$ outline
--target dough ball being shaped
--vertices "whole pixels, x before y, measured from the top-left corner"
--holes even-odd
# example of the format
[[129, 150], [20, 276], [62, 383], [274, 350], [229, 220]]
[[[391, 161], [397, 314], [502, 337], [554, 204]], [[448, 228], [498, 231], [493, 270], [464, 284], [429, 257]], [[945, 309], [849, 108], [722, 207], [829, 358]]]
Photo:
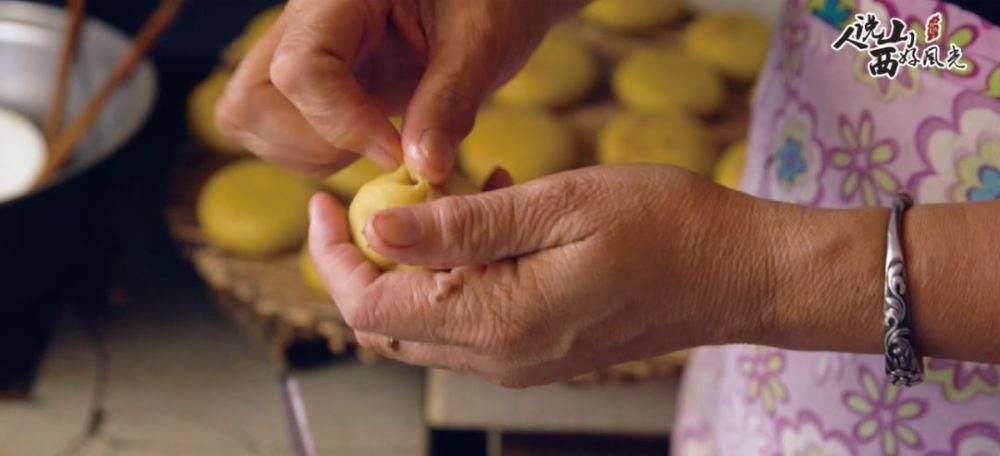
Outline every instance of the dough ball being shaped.
[[225, 52], [224, 59], [229, 62], [234, 64], [242, 60], [254, 45], [262, 39], [272, 27], [276, 24], [282, 13], [284, 8], [284, 4], [279, 4], [262, 11], [252, 18], [243, 31], [241, 36], [228, 47]]
[[339, 171], [324, 181], [324, 185], [332, 191], [337, 196], [345, 201], [349, 201], [353, 199], [363, 185], [382, 175], [383, 173], [382, 169], [369, 159], [365, 157], [361, 157], [349, 166]]
[[554, 31], [546, 37], [518, 74], [517, 74], [494, 94], [496, 101], [506, 105], [522, 107], [545, 107], [552, 108], [566, 106], [585, 99], [599, 82], [600, 72], [596, 56], [587, 43], [579, 37], [565, 32]]
[[711, 172], [717, 156], [712, 148], [709, 132], [699, 119], [682, 113], [665, 113], [653, 115], [646, 115], [635, 113], [626, 113], [620, 115], [605, 127], [599, 135], [599, 161], [603, 164], [632, 163], [657, 163], [681, 167], [706, 176]]
[[510, 173], [515, 183], [521, 183], [573, 167], [578, 162], [578, 153], [572, 132], [554, 116], [540, 109], [501, 107], [494, 107], [480, 111], [474, 128], [461, 147], [460, 160], [463, 171], [476, 185], [481, 187], [497, 167], [503, 167]]
[[730, 12], [707, 12], [696, 17], [683, 33], [682, 42], [689, 53], [704, 60], [720, 70], [727, 76], [740, 81], [749, 82], [757, 76], [763, 67], [767, 54], [771, 37], [771, 26], [765, 21], [750, 14]]
[[740, 184], [746, 161], [747, 148], [747, 144], [745, 140], [741, 140], [731, 145], [722, 155], [714, 170], [714, 180], [718, 183], [728, 188], [735, 190], [740, 190]]
[[197, 202], [197, 217], [203, 231], [209, 242], [218, 247], [238, 254], [251, 255], [269, 255], [300, 247], [305, 240], [308, 229], [308, 202], [318, 186], [312, 181], [263, 162], [254, 160], [246, 160], [228, 166], [216, 172], [203, 186]]
[[608, 28], [622, 31], [637, 32], [647, 31], [665, 25], [678, 19], [683, 14], [685, 7], [685, 0], [596, 0], [591, 3], [583, 10], [582, 15], [587, 19]]
[[226, 154], [243, 154], [248, 152], [241, 145], [225, 136], [217, 129], [214, 120], [214, 113], [216, 105], [221, 97], [231, 76], [228, 72], [217, 71], [195, 87], [188, 98], [187, 109], [188, 126], [192, 135], [199, 144], [211, 151]]
[[43, 171], [46, 162], [47, 146], [42, 133], [37, 126], [27, 118], [16, 112], [0, 108], [0, 202], [16, 198], [29, 192]]
[[[361, 157], [350, 165], [342, 169], [325, 180], [325, 186], [331, 190], [337, 197], [344, 201], [351, 201], [363, 185], [382, 175], [384, 171], [372, 161], [366, 157]], [[388, 119], [398, 131], [401, 130], [403, 119], [399, 116], [393, 116]]]
[[415, 179], [407, 167], [402, 166], [395, 171], [381, 176], [363, 186], [358, 192], [349, 207], [349, 224], [354, 242], [365, 256], [385, 271], [402, 267], [371, 249], [363, 232], [366, 223], [371, 216], [383, 210], [425, 203], [450, 195], [465, 195], [478, 193], [478, 188], [461, 175], [454, 174], [444, 186], [435, 187], [422, 180]]
[[726, 90], [724, 80], [718, 71], [705, 62], [677, 49], [669, 48], [649, 48], [633, 52], [622, 61], [616, 69], [612, 81], [613, 90], [620, 101], [629, 108], [637, 111], [649, 113], [682, 110], [701, 116], [706, 116], [716, 113], [726, 101]]
[[326, 294], [327, 291], [317, 271], [313, 262], [307, 244], [301, 250], [299, 254], [299, 271], [303, 280], [310, 289]]

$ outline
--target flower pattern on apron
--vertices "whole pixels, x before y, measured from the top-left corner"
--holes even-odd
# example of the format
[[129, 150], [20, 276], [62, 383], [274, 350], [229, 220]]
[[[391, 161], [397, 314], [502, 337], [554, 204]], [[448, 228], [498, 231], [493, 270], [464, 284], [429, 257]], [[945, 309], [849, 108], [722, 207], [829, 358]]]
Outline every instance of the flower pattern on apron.
[[[844, 208], [886, 205], [895, 191], [908, 190], [922, 203], [967, 202], [1000, 199], [1000, 29], [979, 17], [948, 3], [926, 0], [789, 0], [775, 33], [769, 58], [755, 93], [747, 162], [741, 188], [760, 197], [816, 207]], [[904, 390], [886, 384], [882, 356], [789, 351], [740, 345], [696, 349], [689, 364], [679, 405], [673, 450], [679, 455], [1000, 455], [1000, 366], [928, 358], [925, 384]], [[902, 69], [895, 79], [873, 78], [867, 72], [868, 55], [847, 48], [835, 52], [830, 45], [856, 14], [875, 13], [884, 24], [891, 18], [903, 19], [923, 43], [924, 21], [934, 13], [942, 13], [940, 45], [955, 44], [963, 48], [966, 70]]]

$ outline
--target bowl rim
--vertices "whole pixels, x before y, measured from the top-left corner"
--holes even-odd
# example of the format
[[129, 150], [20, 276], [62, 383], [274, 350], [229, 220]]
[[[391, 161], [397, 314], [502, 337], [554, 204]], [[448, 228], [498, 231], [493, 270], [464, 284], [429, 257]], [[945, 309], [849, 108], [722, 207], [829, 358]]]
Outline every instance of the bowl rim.
[[[0, 209], [31, 199], [76, 179], [113, 157], [141, 132], [150, 118], [157, 103], [159, 94], [158, 77], [155, 65], [147, 56], [141, 62], [127, 81], [137, 81], [139, 86], [148, 86], [149, 90], [140, 92], [135, 103], [140, 107], [134, 114], [128, 128], [113, 136], [106, 146], [96, 149], [95, 157], [82, 163], [72, 170], [62, 171], [42, 185], [23, 194], [0, 202]], [[7, 11], [24, 14], [32, 18], [24, 24], [39, 27], [65, 29], [66, 10], [60, 7], [21, 0], [0, 0], [0, 21], [20, 21], [20, 18], [12, 18], [3, 14]], [[89, 33], [97, 33], [111, 38], [128, 46], [134, 38], [101, 19], [88, 15], [85, 18], [85, 26]]]

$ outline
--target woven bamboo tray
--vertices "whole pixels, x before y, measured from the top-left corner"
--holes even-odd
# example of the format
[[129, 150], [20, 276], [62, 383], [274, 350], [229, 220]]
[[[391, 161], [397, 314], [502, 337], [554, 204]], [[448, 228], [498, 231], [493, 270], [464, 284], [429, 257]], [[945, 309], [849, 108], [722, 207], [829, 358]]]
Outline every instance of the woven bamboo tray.
[[[379, 356], [356, 345], [352, 332], [344, 323], [330, 297], [308, 288], [298, 272], [298, 252], [266, 258], [239, 257], [209, 246], [197, 224], [194, 207], [199, 189], [210, 173], [234, 159], [207, 153], [192, 143], [180, 150], [172, 184], [171, 197], [166, 213], [170, 231], [184, 253], [214, 291], [217, 305], [245, 332], [264, 345], [275, 362], [286, 365], [298, 365], [322, 360], [355, 356], [365, 362], [376, 362]], [[621, 110], [605, 83], [591, 98], [580, 105], [556, 112], [573, 129], [582, 150], [580, 166], [594, 164], [594, 146], [598, 130]], [[578, 377], [574, 382], [580, 384], [641, 381], [674, 376], [680, 372], [687, 357], [686, 351], [623, 364]], [[585, 37], [600, 52], [606, 75], [621, 56], [638, 47], [667, 44], [676, 39], [676, 28], [641, 37], [624, 36], [609, 33], [577, 21], [562, 25]], [[749, 87], [730, 86], [730, 105], [708, 122], [719, 149], [746, 136], [748, 120], [747, 97]]]

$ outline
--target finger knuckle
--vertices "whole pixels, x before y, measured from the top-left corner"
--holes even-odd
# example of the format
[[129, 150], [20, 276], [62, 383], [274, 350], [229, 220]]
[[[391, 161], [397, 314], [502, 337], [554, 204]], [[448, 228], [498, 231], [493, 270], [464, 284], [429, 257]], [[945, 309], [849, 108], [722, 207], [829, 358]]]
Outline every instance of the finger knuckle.
[[302, 53], [297, 46], [283, 46], [276, 51], [269, 68], [269, 72], [270, 80], [278, 90], [287, 95], [299, 93], [303, 79], [304, 70], [303, 65]]
[[373, 332], [379, 329], [378, 318], [374, 310], [376, 306], [366, 300], [353, 300], [351, 305], [344, 306], [340, 309], [344, 322], [351, 328], [357, 331]]
[[370, 329], [369, 319], [361, 305], [350, 305], [341, 307], [340, 312], [345, 323], [352, 329], [362, 331]]
[[533, 195], [524, 204], [519, 223], [525, 226], [543, 226], [549, 228], [544, 230], [526, 230], [525, 236], [538, 236], [544, 239], [532, 239], [536, 242], [545, 243], [545, 239], [563, 238], [572, 233], [593, 225], [594, 216], [592, 208], [607, 208], [599, 200], [601, 192], [585, 179], [572, 178], [566, 175], [538, 181], [534, 185], [539, 186], [529, 194]]
[[239, 134], [248, 130], [250, 111], [244, 101], [244, 94], [238, 94], [234, 95], [227, 92], [219, 101], [214, 110], [213, 117], [215, 125], [222, 134], [228, 137], [234, 137]]
[[577, 212], [582, 206], [581, 201], [585, 201], [594, 196], [595, 192], [589, 191], [587, 182], [579, 179], [561, 178], [539, 181], [541, 189], [533, 193], [534, 199], [532, 207], [537, 208], [536, 215], [559, 216], [565, 216]]
[[[473, 126], [475, 114], [479, 106], [478, 96], [471, 94], [468, 90], [460, 88], [457, 84], [444, 84], [435, 92], [434, 101], [437, 106], [447, 106], [455, 115], [451, 117], [457, 120], [460, 124], [456, 126], [460, 133], [467, 133]], [[457, 76], [455, 80], [461, 80]]]
[[477, 226], [483, 226], [480, 214], [475, 211], [467, 198], [452, 196], [441, 199], [438, 205], [436, 215], [440, 229], [441, 245], [446, 246], [457, 246], [463, 249], [467, 249], [473, 246]]

